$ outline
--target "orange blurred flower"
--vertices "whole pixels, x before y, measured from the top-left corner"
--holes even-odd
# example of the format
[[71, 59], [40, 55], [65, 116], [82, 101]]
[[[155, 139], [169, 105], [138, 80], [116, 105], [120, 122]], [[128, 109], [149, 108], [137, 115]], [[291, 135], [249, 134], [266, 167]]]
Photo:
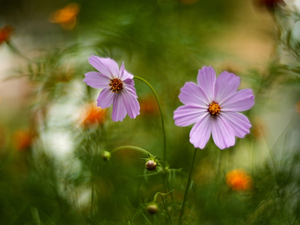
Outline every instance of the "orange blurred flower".
[[147, 97], [145, 98], [140, 100], [140, 109], [141, 115], [147, 115], [149, 116], [154, 115], [158, 115], [159, 113], [159, 109], [155, 98], [153, 97]]
[[86, 108], [83, 114], [82, 125], [86, 127], [89, 127], [95, 125], [100, 125], [104, 123], [106, 119], [107, 114], [107, 110], [100, 107], [95, 106], [95, 104], [91, 103]]
[[32, 145], [32, 141], [33, 139], [31, 133], [27, 130], [16, 130], [14, 134], [14, 140], [16, 148], [19, 151], [23, 151], [27, 149]]
[[226, 175], [226, 182], [229, 187], [234, 190], [239, 191], [243, 191], [248, 190], [251, 188], [252, 184], [252, 180], [251, 178], [244, 170], [240, 169], [230, 170]]
[[76, 3], [71, 3], [69, 4], [63, 8], [55, 11], [55, 12], [50, 15], [49, 20], [52, 23], [57, 23], [61, 25], [63, 29], [68, 30], [70, 30], [74, 28], [76, 24], [77, 20], [77, 16], [80, 10], [80, 8], [78, 4]]
[[11, 34], [13, 30], [12, 26], [8, 25], [5, 26], [0, 29], [0, 44], [2, 44], [4, 42], [9, 40], [11, 36]]

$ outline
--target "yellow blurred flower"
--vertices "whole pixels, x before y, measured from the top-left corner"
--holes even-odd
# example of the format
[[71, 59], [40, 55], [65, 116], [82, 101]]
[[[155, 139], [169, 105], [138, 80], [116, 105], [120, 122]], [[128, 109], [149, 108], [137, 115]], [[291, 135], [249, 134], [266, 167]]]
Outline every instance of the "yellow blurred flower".
[[0, 45], [4, 42], [9, 40], [11, 36], [11, 34], [13, 30], [12, 26], [8, 25], [5, 26], [0, 29]]
[[14, 134], [14, 143], [18, 151], [23, 151], [27, 149], [31, 146], [33, 138], [32, 137], [31, 133], [27, 130], [16, 130]]
[[100, 107], [95, 106], [95, 104], [94, 103], [90, 103], [84, 110], [84, 112], [82, 118], [82, 122], [81, 124], [85, 127], [89, 127], [95, 125], [100, 125], [104, 123], [106, 119], [107, 115], [107, 110]]
[[63, 8], [55, 11], [55, 12], [50, 15], [49, 20], [52, 23], [56, 23], [60, 24], [62, 28], [66, 30], [70, 30], [74, 28], [76, 24], [77, 20], [77, 16], [80, 10], [80, 8], [78, 4], [76, 3], [71, 3], [69, 4]]
[[230, 170], [226, 175], [226, 182], [229, 187], [234, 190], [239, 191], [243, 191], [248, 190], [251, 188], [252, 184], [252, 180], [251, 178], [244, 170], [240, 169]]

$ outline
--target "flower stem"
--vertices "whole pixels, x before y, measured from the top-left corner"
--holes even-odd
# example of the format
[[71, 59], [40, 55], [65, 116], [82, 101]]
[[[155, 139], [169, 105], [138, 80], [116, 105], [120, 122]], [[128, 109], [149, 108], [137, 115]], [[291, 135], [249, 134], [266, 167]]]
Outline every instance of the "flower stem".
[[163, 160], [166, 165], [167, 156], [166, 151], [166, 138], [164, 122], [163, 116], [162, 109], [160, 102], [156, 93], [154, 89], [149, 82], [148, 82], [144, 79], [140, 77], [136, 76], [133, 77], [135, 78], [142, 81], [149, 86], [149, 87], [152, 91], [157, 101], [159, 108], [161, 116], [162, 129], [163, 133]]
[[173, 225], [172, 222], [171, 218], [168, 212], [168, 210], [165, 203], [163, 196], [165, 196], [169, 194], [172, 194], [173, 190], [172, 190], [167, 193], [165, 193], [157, 192], [154, 197], [153, 202], [154, 203], [156, 202], [159, 195], [160, 195], [165, 209], [167, 214], [167, 216], [171, 224], [172, 225]]
[[[137, 76], [135, 76], [133, 77], [141, 81], [142, 81], [149, 86], [149, 87], [152, 91], [155, 97], [158, 104], [161, 116], [161, 120], [163, 136], [163, 166], [162, 164], [163, 172], [163, 178], [165, 187], [167, 187], [167, 191], [170, 191], [169, 183], [167, 178], [166, 175], [167, 156], [166, 149], [166, 135], [165, 131], [164, 120], [163, 116], [162, 109], [160, 102], [156, 93], [154, 89], [149, 82], [142, 78]], [[173, 194], [171, 192], [171, 196], [173, 204], [174, 210], [175, 208], [175, 206]]]
[[165, 196], [172, 193], [174, 191], [172, 190], [167, 193], [165, 193], [157, 192], [154, 197], [153, 202], [156, 202], [159, 195], [161, 196]]
[[14, 45], [11, 41], [6, 41], [6, 43], [11, 50], [15, 53], [19, 55], [21, 57], [28, 61], [32, 61], [27, 57], [16, 47]]
[[93, 217], [93, 211], [94, 197], [94, 183], [92, 183], [92, 188], [91, 199], [90, 214], [90, 220], [92, 223]]
[[181, 211], [180, 213], [179, 220], [178, 224], [180, 225], [182, 221], [181, 220], [184, 210], [185, 203], [186, 201], [187, 195], [191, 180], [191, 176], [193, 168], [194, 162], [196, 157], [197, 149], [195, 148], [194, 154], [191, 167], [189, 175], [187, 184], [185, 192], [184, 199], [182, 205]]
[[154, 157], [151, 153], [144, 149], [139, 147], [133, 146], [122, 146], [117, 148], [116, 148], [111, 151], [111, 154], [119, 150], [125, 149], [129, 149], [133, 150], [138, 151], [147, 155], [151, 155], [149, 156]]
[[161, 194], [161, 198], [165, 209], [167, 214], [167, 216], [169, 220], [171, 225], [173, 225], [171, 218], [168, 212], [168, 210], [165, 204], [165, 202], [163, 197]]

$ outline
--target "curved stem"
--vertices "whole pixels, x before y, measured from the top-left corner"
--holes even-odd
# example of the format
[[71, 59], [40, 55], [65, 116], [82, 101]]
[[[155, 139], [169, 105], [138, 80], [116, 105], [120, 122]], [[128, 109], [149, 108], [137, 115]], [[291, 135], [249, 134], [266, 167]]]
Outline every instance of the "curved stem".
[[140, 175], [135, 176], [138, 178], [141, 177], [145, 177], [145, 176], [149, 177], [150, 176], [154, 176], [159, 174], [164, 171], [162, 170], [164, 169], [158, 169], [157, 172], [152, 173], [148, 174]]
[[169, 220], [171, 225], [173, 225], [172, 221], [167, 208], [163, 197], [161, 194], [161, 197], [165, 210], [167, 214], [167, 216]]
[[185, 203], [186, 201], [187, 195], [191, 180], [191, 176], [193, 168], [194, 162], [196, 157], [197, 149], [195, 148], [194, 154], [192, 162], [190, 171], [187, 184], [185, 192], [184, 199], [182, 205], [181, 211], [180, 213], [179, 220], [178, 224], [180, 225], [182, 221], [181, 220], [184, 210]]
[[[155, 97], [158, 104], [161, 116], [161, 120], [163, 136], [163, 166], [162, 164], [163, 172], [163, 178], [165, 186], [167, 189], [168, 192], [170, 189], [169, 183], [167, 178], [166, 175], [167, 174], [166, 171], [167, 158], [166, 147], [166, 135], [165, 131], [164, 120], [163, 116], [162, 109], [160, 102], [156, 93], [154, 89], [149, 82], [142, 78], [137, 76], [135, 76], [133, 77], [141, 81], [142, 81], [149, 86], [149, 87], [152, 91]], [[173, 194], [171, 192], [171, 196], [174, 208], [175, 210], [175, 206]]]
[[172, 190], [167, 193], [165, 193], [157, 192], [154, 197], [153, 202], [156, 202], [159, 195], [164, 196], [165, 196], [172, 193], [174, 189]]
[[94, 183], [92, 183], [92, 190], [91, 199], [90, 214], [90, 219], [93, 224], [92, 220], [93, 222], [93, 211], [94, 197]]
[[11, 41], [6, 41], [6, 43], [11, 50], [15, 53], [19, 55], [21, 57], [27, 60], [28, 61], [32, 61], [27, 57], [16, 47], [14, 45]]
[[172, 190], [167, 193], [165, 193], [157, 192], [154, 197], [153, 202], [156, 202], [159, 195], [160, 195], [165, 209], [167, 214], [167, 216], [171, 224], [172, 225], [172, 221], [170, 216], [168, 212], [168, 210], [165, 203], [163, 196], [165, 196], [169, 194], [171, 195], [174, 189]]
[[133, 146], [123, 146], [116, 148], [111, 151], [111, 154], [119, 150], [125, 149], [129, 149], [141, 152], [142, 153], [149, 155], [152, 157], [154, 157], [151, 153], [144, 149], [139, 147]]
[[135, 78], [142, 81], [149, 86], [149, 87], [152, 91], [157, 101], [159, 108], [161, 116], [162, 129], [163, 133], [163, 161], [166, 163], [167, 158], [166, 153], [166, 136], [165, 132], [164, 121], [163, 117], [162, 108], [160, 102], [156, 93], [154, 89], [149, 82], [148, 82], [144, 79], [140, 77], [136, 76], [133, 77]]

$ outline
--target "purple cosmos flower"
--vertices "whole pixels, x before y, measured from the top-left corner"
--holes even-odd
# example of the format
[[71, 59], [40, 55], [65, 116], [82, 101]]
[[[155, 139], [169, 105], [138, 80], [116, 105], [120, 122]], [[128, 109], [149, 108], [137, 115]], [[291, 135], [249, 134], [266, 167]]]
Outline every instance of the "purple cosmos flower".
[[235, 144], [235, 136], [241, 138], [248, 134], [251, 125], [248, 119], [245, 115], [238, 113], [240, 111], [244, 111], [250, 109], [254, 104], [254, 97], [251, 89], [245, 89], [237, 91], [240, 83], [240, 78], [226, 71], [222, 72], [217, 79], [213, 67], [204, 67], [199, 72], [197, 78], [198, 85], [192, 82], [187, 82], [181, 90], [179, 97], [180, 100], [184, 105], [175, 110], [174, 115], [175, 124], [178, 126], [187, 126], [195, 123], [190, 133], [190, 142], [195, 146], [193, 147], [203, 149], [210, 138], [211, 134], [216, 145], [221, 149], [227, 148]]
[[85, 78], [83, 81], [88, 85], [94, 88], [102, 89], [102, 90], [97, 100], [97, 106], [100, 106], [102, 108], [106, 108], [113, 105], [112, 118], [113, 121], [123, 121], [127, 113], [130, 118], [134, 118], [140, 114], [140, 107], [139, 103], [137, 99], [136, 91], [134, 87], [133, 75], [129, 74], [124, 68], [124, 64], [123, 62], [120, 69], [116, 62], [109, 58], [102, 58], [95, 56], [91, 56], [89, 59], [90, 64], [100, 72], [89, 72], [85, 74]]

